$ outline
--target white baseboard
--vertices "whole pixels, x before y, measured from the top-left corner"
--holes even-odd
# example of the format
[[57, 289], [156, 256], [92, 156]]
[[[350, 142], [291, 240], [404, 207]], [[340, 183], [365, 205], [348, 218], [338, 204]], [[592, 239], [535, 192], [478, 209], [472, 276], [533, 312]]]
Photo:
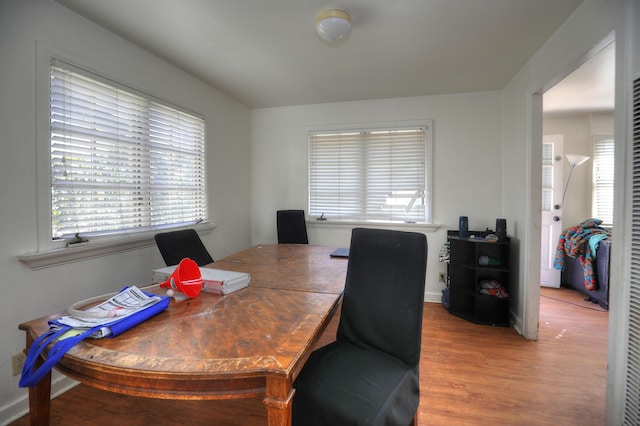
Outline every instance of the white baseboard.
[[[29, 410], [28, 392], [25, 392], [24, 397], [12, 403], [0, 408], [0, 425], [7, 425], [28, 414]], [[52, 399], [71, 389], [80, 383], [62, 375], [58, 375], [57, 379], [52, 379], [51, 391]]]
[[440, 292], [426, 292], [424, 301], [426, 302], [435, 303], [442, 303], [442, 293]]
[[515, 316], [513, 312], [510, 312], [511, 322], [512, 325], [515, 330], [522, 336], [524, 336], [523, 332], [524, 330], [523, 324], [521, 320]]

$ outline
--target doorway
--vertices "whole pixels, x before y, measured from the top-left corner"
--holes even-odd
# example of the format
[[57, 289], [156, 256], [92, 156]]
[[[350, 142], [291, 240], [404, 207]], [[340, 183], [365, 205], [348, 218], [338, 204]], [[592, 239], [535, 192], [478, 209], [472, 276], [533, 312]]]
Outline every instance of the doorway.
[[[542, 169], [541, 249], [540, 284], [546, 287], [561, 287], [560, 274], [551, 272], [557, 242], [563, 229], [575, 226], [592, 217], [606, 216], [606, 221], [603, 225], [612, 226], [613, 210], [613, 170], [606, 171], [610, 176], [611, 196], [603, 192], [598, 183], [604, 170], [602, 163], [602, 153], [598, 145], [602, 140], [611, 142], [611, 156], [613, 152], [615, 74], [615, 43], [612, 38], [601, 43], [600, 48], [579, 67], [543, 94], [542, 135]], [[539, 297], [547, 297], [550, 291], [546, 291]], [[580, 160], [577, 167], [576, 158]], [[607, 200], [603, 206], [602, 199]]]
[[[549, 269], [552, 265], [553, 253], [561, 230], [576, 225], [594, 216], [599, 207], [602, 212], [602, 191], [594, 184], [603, 170], [598, 169], [600, 150], [594, 148], [598, 141], [605, 139], [613, 141], [614, 111], [615, 43], [611, 41], [585, 63], [543, 94], [543, 156], [541, 264], [541, 284], [558, 287], [557, 279]], [[578, 156], [583, 159], [578, 168], [567, 159]], [[613, 170], [608, 170], [610, 181], [613, 189]], [[613, 197], [611, 192], [610, 200], [606, 201], [612, 208]], [[604, 223], [609, 227], [613, 223]], [[613, 217], [607, 213], [606, 218]]]

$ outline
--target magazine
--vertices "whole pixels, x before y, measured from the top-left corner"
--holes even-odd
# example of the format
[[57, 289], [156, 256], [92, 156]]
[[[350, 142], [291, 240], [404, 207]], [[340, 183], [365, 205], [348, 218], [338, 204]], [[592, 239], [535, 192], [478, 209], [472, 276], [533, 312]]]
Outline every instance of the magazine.
[[[83, 311], [72, 309], [70, 315], [58, 318], [51, 324], [53, 328], [62, 325], [69, 326], [75, 329], [87, 329], [96, 327], [102, 325], [109, 325], [115, 321], [122, 320], [161, 301], [162, 297], [149, 294], [144, 292], [135, 286], [131, 286], [124, 289], [107, 300], [87, 310]], [[104, 327], [95, 331], [90, 337], [95, 338], [100, 338], [105, 337], [112, 333], [108, 327]]]

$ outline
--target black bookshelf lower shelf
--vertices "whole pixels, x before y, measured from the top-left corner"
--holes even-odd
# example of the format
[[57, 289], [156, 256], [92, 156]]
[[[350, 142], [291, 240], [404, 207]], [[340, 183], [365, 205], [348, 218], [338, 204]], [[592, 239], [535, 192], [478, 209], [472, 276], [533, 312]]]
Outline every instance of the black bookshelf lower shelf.
[[460, 309], [456, 309], [455, 305], [450, 305], [449, 312], [454, 315], [476, 324], [485, 325], [501, 326], [508, 327], [510, 324], [508, 313], [509, 299], [495, 297], [495, 296], [478, 295], [466, 298], [465, 305]]

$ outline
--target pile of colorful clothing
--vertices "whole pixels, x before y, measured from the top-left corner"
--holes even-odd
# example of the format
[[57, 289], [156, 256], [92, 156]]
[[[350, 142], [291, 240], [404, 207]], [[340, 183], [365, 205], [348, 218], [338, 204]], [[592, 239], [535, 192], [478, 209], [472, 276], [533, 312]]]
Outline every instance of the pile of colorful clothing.
[[602, 221], [594, 217], [583, 222], [576, 226], [565, 229], [562, 233], [557, 244], [556, 253], [554, 263], [554, 268], [563, 271], [566, 266], [565, 258], [568, 256], [578, 259], [584, 270], [584, 284], [587, 289], [592, 291], [597, 289], [597, 278], [593, 266], [596, 255], [596, 252], [599, 242], [608, 237], [607, 230], [600, 226]]
[[493, 296], [500, 298], [508, 298], [509, 296], [507, 292], [503, 286], [499, 282], [495, 280], [480, 280], [478, 287], [478, 292], [481, 294]]

